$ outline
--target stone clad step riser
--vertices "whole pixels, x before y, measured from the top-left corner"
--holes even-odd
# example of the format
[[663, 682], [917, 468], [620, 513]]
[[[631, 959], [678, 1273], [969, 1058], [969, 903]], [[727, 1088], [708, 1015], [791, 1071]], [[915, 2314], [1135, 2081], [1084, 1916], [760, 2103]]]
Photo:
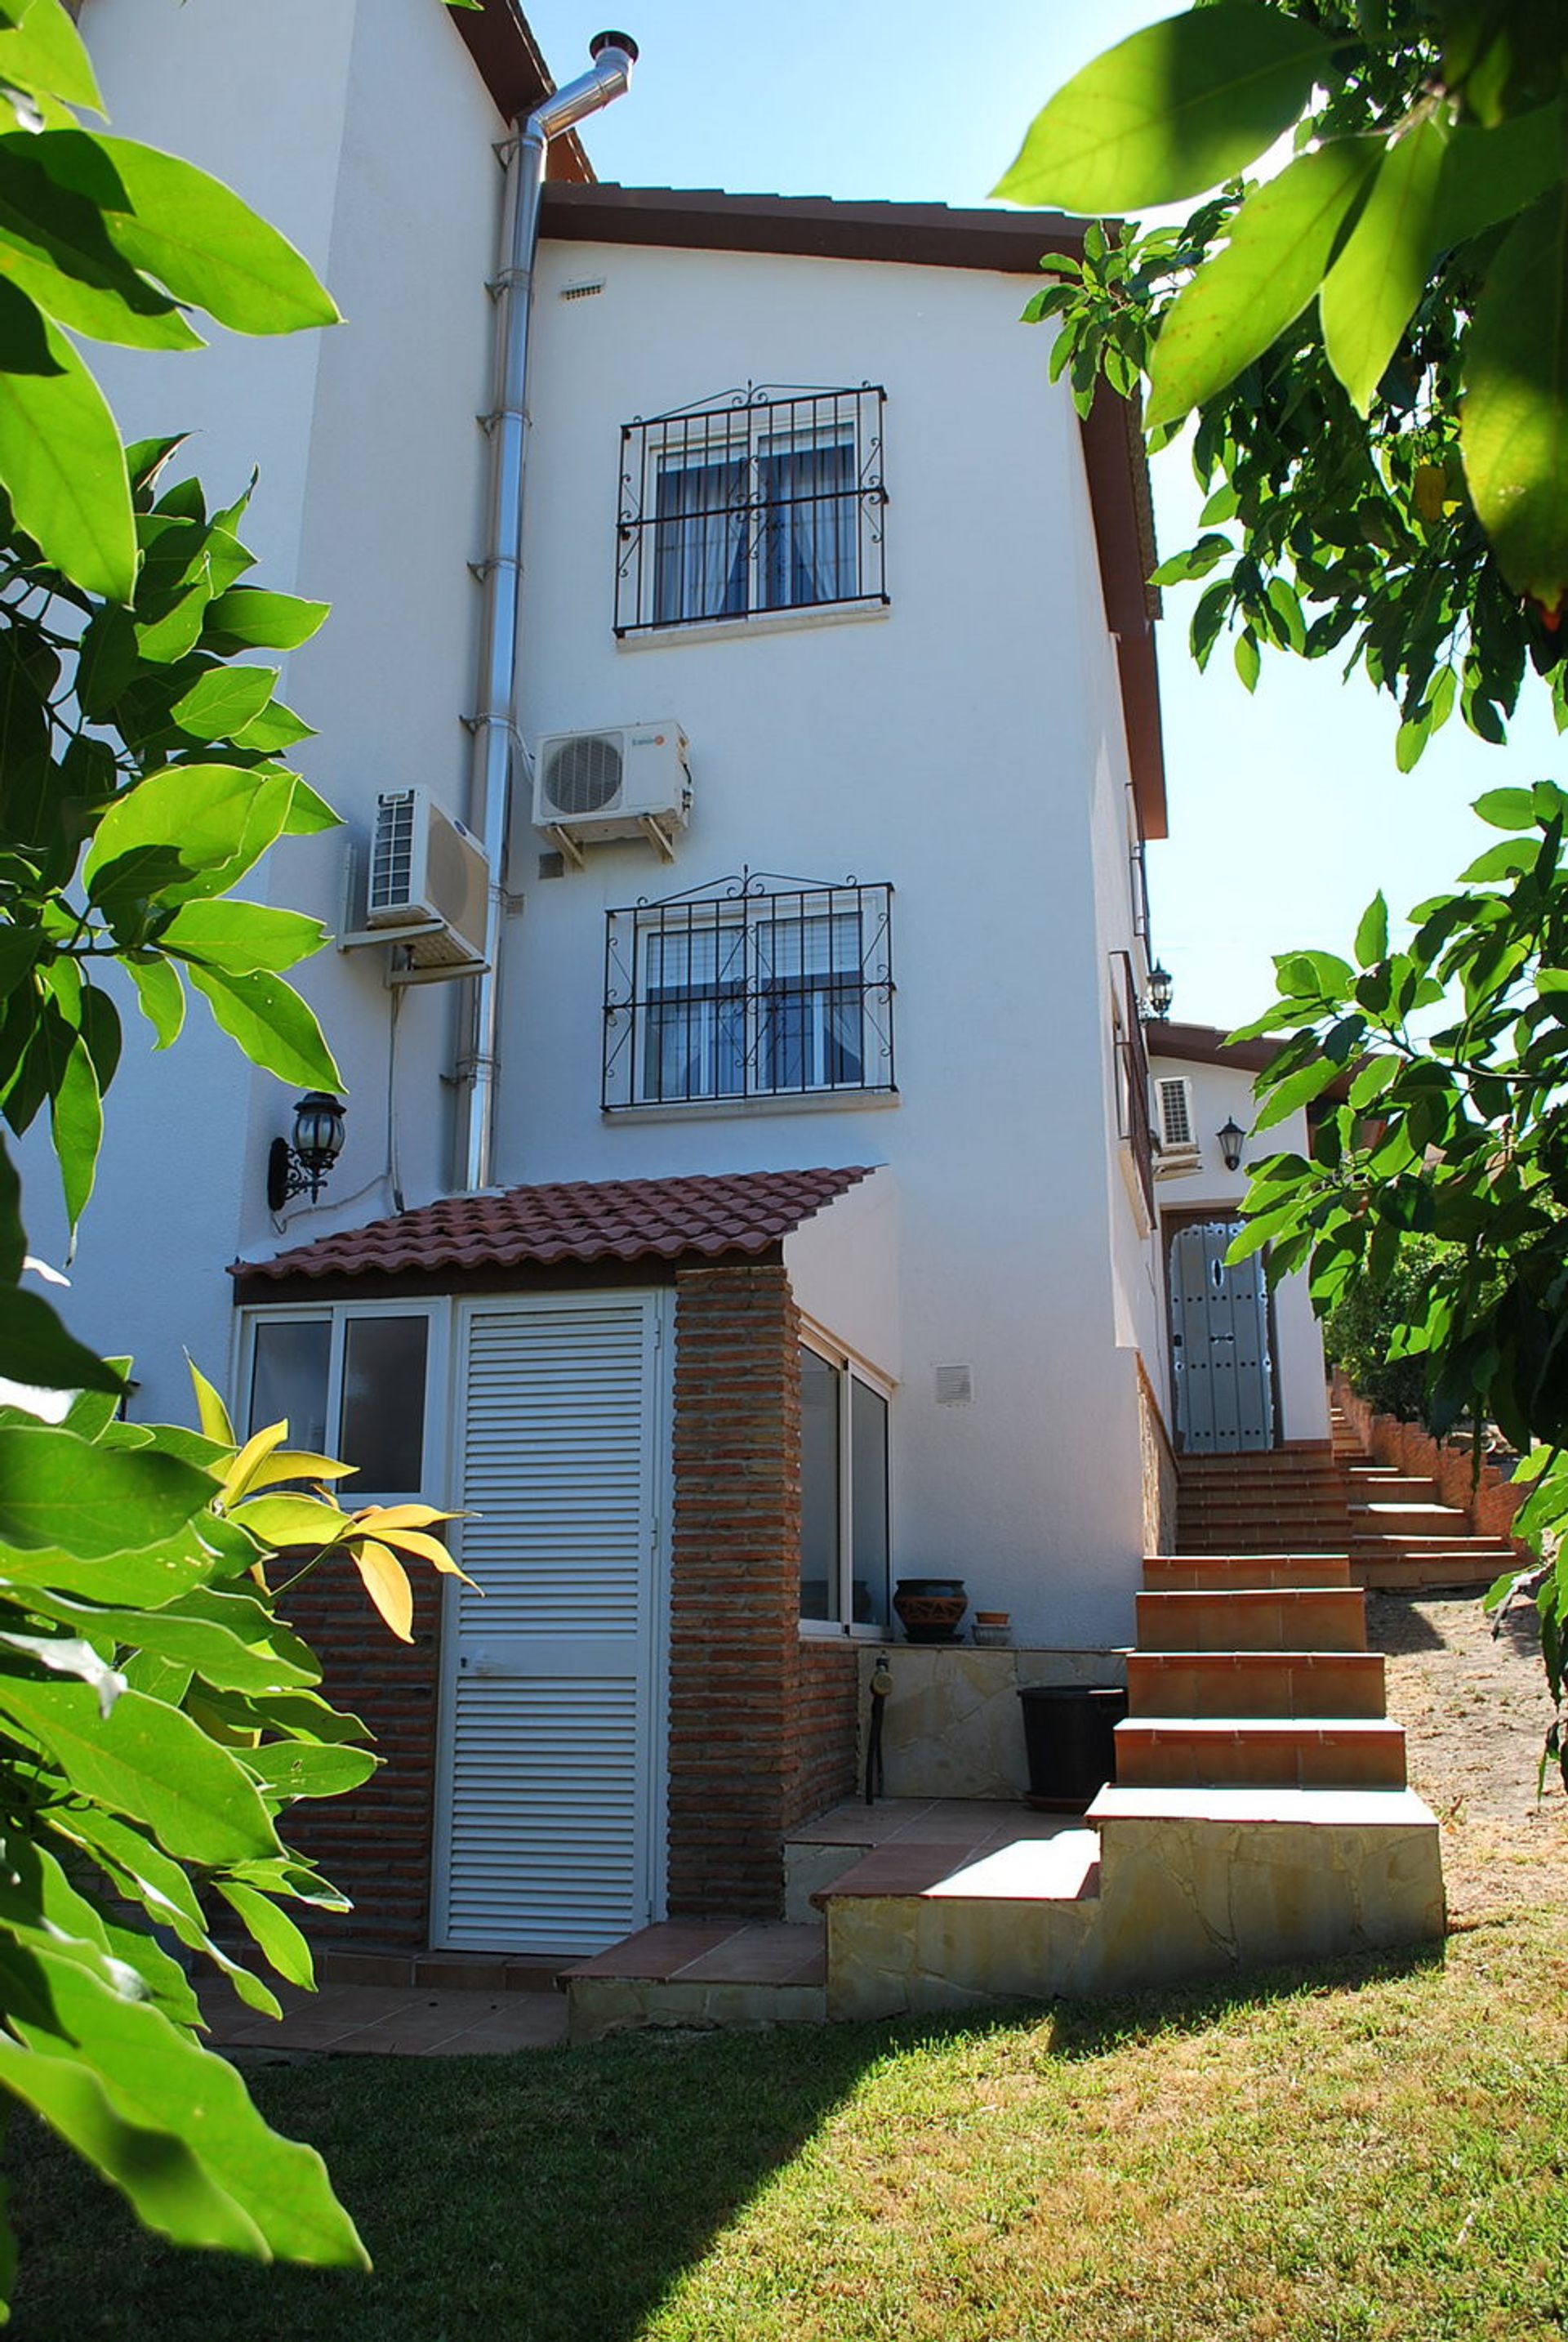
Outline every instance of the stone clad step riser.
[[1136, 1603], [1138, 1646], [1141, 1650], [1194, 1652], [1363, 1651], [1365, 1647], [1364, 1602], [1359, 1588], [1330, 1587], [1149, 1592], [1139, 1594]]

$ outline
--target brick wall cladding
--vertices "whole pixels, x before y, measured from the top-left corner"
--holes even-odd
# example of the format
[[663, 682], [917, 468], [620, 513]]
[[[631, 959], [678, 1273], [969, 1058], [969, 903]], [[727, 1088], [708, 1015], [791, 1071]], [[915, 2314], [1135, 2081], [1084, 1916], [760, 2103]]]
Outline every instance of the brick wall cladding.
[[795, 1681], [789, 1724], [790, 1767], [786, 1780], [784, 1827], [788, 1830], [855, 1794], [860, 1646], [850, 1641], [797, 1637]]
[[319, 1867], [355, 1907], [348, 1916], [310, 1912], [308, 1932], [315, 1941], [349, 1941], [390, 1947], [424, 1948], [428, 1943], [434, 1787], [440, 1599], [434, 1573], [415, 1565], [411, 1568], [415, 1600], [413, 1646], [394, 1639], [373, 1607], [353, 1564], [345, 1557], [325, 1560], [285, 1598], [287, 1620], [311, 1645], [324, 1669], [323, 1691], [335, 1706], [358, 1715], [369, 1727], [382, 1767], [360, 1790], [343, 1797], [301, 1801], [285, 1811], [282, 1827], [285, 1841]]

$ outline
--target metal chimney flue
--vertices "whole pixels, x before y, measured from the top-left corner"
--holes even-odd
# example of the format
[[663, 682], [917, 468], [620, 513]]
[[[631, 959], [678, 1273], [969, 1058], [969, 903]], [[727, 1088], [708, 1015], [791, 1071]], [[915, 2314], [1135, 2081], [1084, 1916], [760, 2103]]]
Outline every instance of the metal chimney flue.
[[502, 264], [496, 282], [495, 395], [487, 423], [492, 445], [488, 540], [481, 570], [484, 597], [468, 826], [483, 840], [491, 876], [484, 939], [485, 973], [475, 980], [471, 1049], [459, 1071], [466, 1096], [461, 1123], [460, 1176], [464, 1192], [482, 1192], [492, 1185], [504, 864], [508, 827], [512, 764], [521, 743], [515, 677], [522, 585], [522, 538], [526, 455], [526, 393], [532, 290], [549, 140], [626, 93], [638, 51], [625, 33], [605, 31], [594, 37], [590, 72], [546, 98], [518, 125], [509, 165]]

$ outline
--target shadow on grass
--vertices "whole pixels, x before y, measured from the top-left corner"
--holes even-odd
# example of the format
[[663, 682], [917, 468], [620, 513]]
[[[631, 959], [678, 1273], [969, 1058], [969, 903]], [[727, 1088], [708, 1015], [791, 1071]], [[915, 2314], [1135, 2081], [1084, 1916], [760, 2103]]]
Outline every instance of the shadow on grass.
[[776, 2168], [792, 2160], [890, 2043], [887, 2027], [854, 2027], [724, 2035], [641, 2035], [578, 2050], [459, 2059], [336, 2058], [255, 2070], [247, 2078], [274, 2127], [319, 2147], [376, 2263], [372, 2274], [269, 2267], [165, 2248], [139, 2230], [120, 2200], [37, 2127], [17, 2121], [9, 2153], [11, 2207], [22, 2250], [13, 2333], [19, 2342], [89, 2342], [94, 2336], [146, 2342], [631, 2342], [666, 2292]]
[[1232, 1976], [1102, 2000], [1058, 2004], [1053, 2015], [1051, 2053], [1064, 2059], [1088, 2059], [1162, 2035], [1203, 2032], [1232, 2017], [1271, 2003], [1352, 1992], [1443, 1967], [1445, 1942], [1439, 1940], [1313, 1965], [1245, 1969]]
[[377, 2263], [370, 2275], [271, 2267], [167, 2249], [138, 2229], [119, 2199], [31, 2123], [16, 2122], [7, 2160], [22, 2259], [12, 2333], [24, 2342], [634, 2342], [667, 2293], [774, 2174], [799, 2154], [873, 2067], [889, 2058], [1021, 2027], [1037, 2027], [1045, 2057], [1086, 2061], [1145, 2038], [1203, 2029], [1263, 2001], [1343, 1991], [1411, 1974], [1442, 1959], [1441, 1946], [1301, 1970], [1267, 1971], [1101, 2004], [1014, 2005], [956, 2017], [730, 2035], [641, 2034], [577, 2050], [466, 2059], [327, 2058], [252, 2072], [254, 2096], [276, 2127], [318, 2146]]

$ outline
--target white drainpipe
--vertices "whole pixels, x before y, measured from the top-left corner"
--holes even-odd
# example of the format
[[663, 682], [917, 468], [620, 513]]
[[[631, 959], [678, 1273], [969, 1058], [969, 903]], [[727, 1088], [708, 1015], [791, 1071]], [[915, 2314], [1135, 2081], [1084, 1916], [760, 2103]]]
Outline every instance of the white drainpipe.
[[508, 176], [504, 264], [496, 287], [496, 398], [492, 418], [491, 523], [482, 571], [484, 606], [468, 826], [484, 842], [491, 876], [484, 941], [487, 972], [474, 981], [473, 1048], [462, 1075], [466, 1090], [462, 1169], [464, 1191], [481, 1192], [492, 1185], [504, 862], [507, 836], [513, 747], [518, 738], [515, 669], [522, 582], [521, 555], [526, 447], [525, 403], [532, 285], [550, 138], [622, 95], [629, 86], [637, 45], [624, 34], [605, 31], [589, 44], [594, 64], [587, 74], [545, 100], [518, 125]]

